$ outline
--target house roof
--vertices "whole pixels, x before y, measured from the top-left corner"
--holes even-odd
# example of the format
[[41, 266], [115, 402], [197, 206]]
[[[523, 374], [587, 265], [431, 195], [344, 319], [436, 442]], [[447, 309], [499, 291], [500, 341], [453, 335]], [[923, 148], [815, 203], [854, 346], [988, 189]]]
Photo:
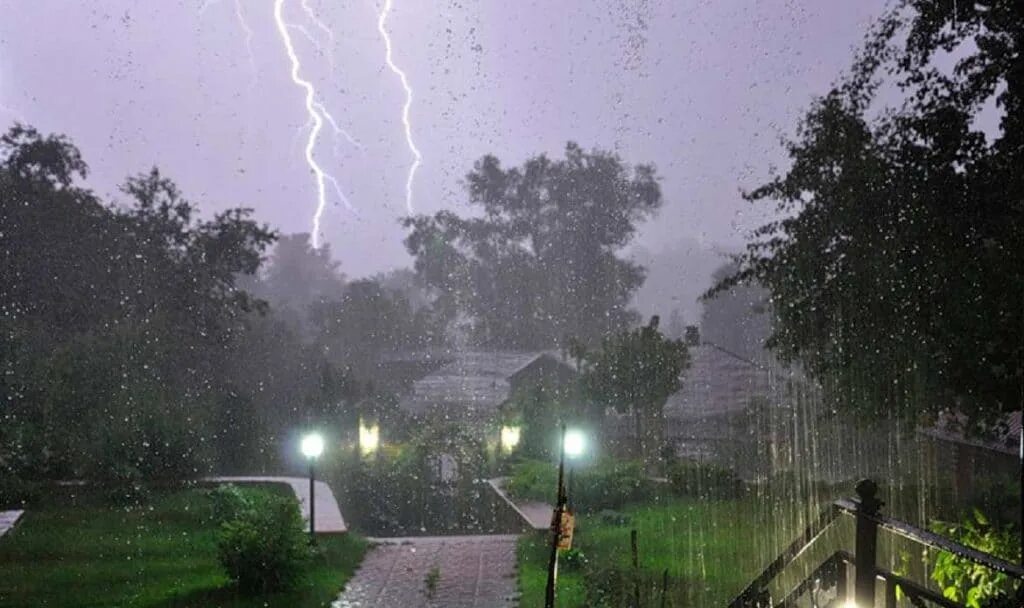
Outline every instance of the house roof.
[[738, 355], [709, 342], [690, 347], [691, 365], [683, 372], [680, 390], [668, 398], [664, 411], [668, 418], [676, 420], [695, 419], [743, 411], [754, 397], [767, 397], [771, 389], [769, 381], [770, 375], [766, 366]]
[[520, 353], [487, 351], [462, 351], [452, 353], [453, 360], [436, 371], [414, 382], [411, 393], [401, 401], [402, 408], [415, 413], [421, 413], [437, 405], [459, 405], [471, 410], [483, 411], [495, 409], [508, 398], [510, 389], [510, 377], [547, 353], [543, 352]]
[[1007, 454], [1017, 454], [1020, 448], [1022, 425], [1022, 420], [1020, 411], [1005, 415], [998, 424], [988, 432], [974, 435], [967, 434], [964, 429], [964, 417], [954, 414], [948, 413], [940, 417], [935, 425], [920, 429], [921, 433], [928, 436], [953, 443], [987, 449]]

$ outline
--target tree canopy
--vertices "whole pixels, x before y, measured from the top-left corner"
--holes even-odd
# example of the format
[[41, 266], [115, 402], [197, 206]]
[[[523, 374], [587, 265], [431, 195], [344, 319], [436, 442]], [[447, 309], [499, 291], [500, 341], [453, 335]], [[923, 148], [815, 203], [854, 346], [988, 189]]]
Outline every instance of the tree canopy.
[[267, 307], [239, 287], [239, 278], [255, 274], [276, 234], [253, 219], [248, 209], [231, 209], [205, 220], [159, 170], [128, 178], [122, 190], [128, 201], [110, 205], [80, 184], [89, 171], [78, 150], [64, 136], [46, 136], [19, 124], [0, 138], [0, 365], [0, 477], [131, 479], [141, 476], [188, 478], [218, 462], [226, 468], [265, 453], [268, 444], [303, 418], [337, 405], [352, 390], [347, 378], [284, 327], [260, 315]]
[[[789, 147], [790, 169], [747, 194], [749, 200], [776, 205], [782, 218], [760, 228], [740, 261], [740, 270], [718, 285], [718, 290], [751, 280], [769, 288], [777, 322], [769, 342], [785, 359], [798, 360], [827, 385], [837, 402], [871, 415], [889, 413], [928, 417], [950, 407], [974, 421], [990, 421], [1004, 411], [1020, 408], [1024, 385], [1024, 166], [1024, 66], [1020, 55], [1024, 39], [1024, 5], [1012, 2], [936, 2], [912, 0], [891, 11], [875, 28], [849, 74], [830, 92], [813, 103]], [[986, 120], [998, 115], [998, 127], [985, 128]], [[953, 69], [943, 68], [945, 58], [954, 58]], [[882, 103], [895, 95], [896, 104]]]
[[662, 446], [662, 415], [665, 404], [670, 396], [680, 389], [680, 376], [690, 363], [689, 351], [682, 340], [667, 339], [659, 330], [659, 317], [653, 317], [647, 326], [619, 332], [605, 338], [600, 349], [586, 356], [587, 362], [581, 381], [586, 394], [601, 408], [610, 408], [622, 414], [633, 414], [635, 429], [636, 455], [651, 463]]
[[657, 212], [663, 200], [654, 167], [647, 165], [627, 166], [614, 154], [598, 150], [587, 152], [574, 143], [567, 144], [564, 159], [553, 160], [542, 154], [528, 160], [520, 167], [505, 169], [494, 155], [481, 158], [465, 179], [466, 191], [475, 215], [463, 218], [448, 210], [432, 216], [408, 217], [403, 223], [411, 230], [405, 242], [425, 283], [438, 291], [438, 306], [469, 321], [473, 340], [493, 347], [522, 348], [549, 347], [569, 335], [593, 340], [635, 319], [627, 307], [630, 297], [644, 279], [644, 269], [618, 256], [618, 251], [632, 239], [637, 223]]

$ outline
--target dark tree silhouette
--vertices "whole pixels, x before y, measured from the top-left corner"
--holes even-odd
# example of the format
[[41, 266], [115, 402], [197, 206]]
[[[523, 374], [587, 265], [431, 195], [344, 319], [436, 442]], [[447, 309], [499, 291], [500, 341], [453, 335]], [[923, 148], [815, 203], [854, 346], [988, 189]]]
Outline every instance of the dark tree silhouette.
[[562, 336], [574, 335], [589, 341], [628, 324], [635, 317], [626, 309], [631, 295], [643, 281], [643, 268], [618, 257], [616, 252], [633, 238], [636, 224], [656, 212], [662, 201], [656, 174], [652, 166], [639, 165], [631, 169], [613, 154], [601, 151], [587, 152], [570, 142], [563, 160], [552, 160], [542, 155], [528, 160], [521, 168], [503, 169], [498, 159], [489, 155], [478, 161], [465, 180], [470, 203], [482, 214], [462, 218], [449, 211], [404, 220], [410, 230], [405, 246], [416, 259], [415, 268], [426, 284], [438, 289], [440, 307], [470, 317], [475, 340], [496, 347], [536, 348], [553, 346]]
[[[1024, 5], [1018, 2], [931, 2], [912, 0], [881, 19], [847, 77], [811, 107], [789, 149], [792, 168], [747, 195], [750, 200], [780, 207], [784, 218], [760, 228], [740, 261], [740, 271], [718, 285], [717, 291], [751, 279], [770, 289], [777, 323], [769, 342], [784, 358], [798, 360], [825, 383], [840, 404], [870, 415], [893, 413], [928, 417], [950, 407], [974, 421], [989, 422], [1005, 411], [1019, 408], [1024, 386], [1024, 166], [1024, 32]], [[902, 103], [884, 108], [875, 92], [883, 82], [902, 92]], [[991, 102], [1002, 113], [998, 128], [985, 132], [977, 122]], [[955, 69], [942, 69], [938, 55], [956, 57]]]

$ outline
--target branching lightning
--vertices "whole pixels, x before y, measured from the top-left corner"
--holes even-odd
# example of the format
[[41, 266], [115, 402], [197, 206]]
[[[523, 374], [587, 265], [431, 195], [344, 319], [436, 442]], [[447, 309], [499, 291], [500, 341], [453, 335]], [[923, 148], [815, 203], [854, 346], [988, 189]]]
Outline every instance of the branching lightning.
[[301, 62], [296, 52], [288, 24], [284, 21], [283, 12], [284, 0], [275, 0], [273, 13], [276, 26], [291, 64], [290, 74], [293, 83], [305, 91], [305, 107], [312, 124], [308, 132], [304, 154], [307, 163], [314, 175], [317, 189], [317, 205], [313, 216], [312, 237], [312, 246], [317, 249], [320, 247], [321, 219], [326, 205], [328, 176], [318, 163], [314, 153], [319, 136], [325, 122], [325, 118], [320, 110], [321, 106], [317, 101], [316, 89], [312, 83], [301, 76]]
[[[314, 248], [319, 248], [322, 240], [321, 227], [328, 200], [339, 200], [349, 211], [355, 211], [337, 178], [326, 170], [317, 159], [317, 149], [325, 129], [333, 135], [334, 155], [339, 156], [341, 139], [362, 152], [364, 148], [335, 118], [327, 108], [312, 79], [303, 74], [304, 69], [294, 34], [305, 40], [334, 67], [335, 34], [331, 27], [317, 15], [311, 0], [298, 0], [305, 23], [292, 23], [285, 19], [285, 0], [273, 0], [273, 21], [290, 65], [289, 75], [292, 81], [302, 92], [307, 120], [297, 131], [294, 145], [304, 139], [303, 156], [313, 176], [316, 189], [316, 204], [312, 219], [311, 241]], [[386, 45], [386, 62], [391, 71], [398, 76], [406, 95], [402, 116], [407, 145], [414, 158], [406, 179], [406, 209], [413, 214], [412, 189], [416, 172], [423, 158], [413, 140], [410, 115], [413, 93], [405, 73], [393, 61], [391, 40], [386, 27], [387, 18], [392, 8], [392, 0], [383, 0], [384, 4], [378, 16], [378, 29]], [[245, 44], [253, 77], [251, 88], [256, 88], [258, 75], [252, 49], [254, 33], [247, 20], [242, 0], [233, 0], [235, 18], [245, 37]], [[204, 0], [199, 10], [201, 16], [211, 5], [218, 4], [223, 0]]]
[[402, 112], [402, 120], [407, 144], [414, 157], [413, 162], [410, 166], [406, 182], [406, 204], [407, 210], [410, 215], [414, 213], [412, 201], [412, 188], [415, 174], [422, 160], [422, 155], [414, 143], [409, 115], [412, 103], [413, 93], [405, 73], [394, 63], [392, 55], [392, 42], [385, 26], [386, 21], [392, 7], [392, 0], [383, 0], [384, 3], [378, 18], [378, 30], [385, 43], [386, 51], [385, 60], [391, 71], [397, 75], [405, 92], [406, 98]]
[[[258, 83], [258, 70], [257, 72], [252, 46], [252, 42], [254, 33], [245, 15], [242, 5], [242, 0], [234, 0], [234, 11], [236, 20], [240, 28], [244, 34], [244, 40], [251, 77], [250, 84], [250, 90], [255, 88]], [[219, 4], [220, 0], [205, 0], [198, 11], [201, 18], [209, 8], [215, 4]]]
[[252, 41], [254, 33], [245, 16], [242, 6], [242, 0], [235, 0], [234, 5], [236, 18], [245, 35], [245, 44], [251, 76], [250, 89], [254, 89], [258, 83], [258, 74], [252, 49]]
[[[308, 0], [301, 0], [301, 6], [310, 22], [318, 29], [327, 36], [329, 47], [329, 51], [327, 54], [329, 62], [333, 70], [334, 64], [334, 55], [333, 51], [334, 43], [334, 33], [316, 14], [310, 5]], [[314, 40], [314, 42], [319, 48], [319, 44]]]
[[[314, 84], [301, 75], [302, 66], [291, 35], [291, 30], [296, 30], [308, 38], [313, 45], [320, 49], [320, 44], [310, 32], [301, 26], [287, 23], [283, 15], [284, 0], [275, 0], [273, 13], [276, 27], [291, 65], [290, 75], [293, 82], [305, 92], [305, 107], [308, 118], [305, 128], [307, 132], [304, 154], [306, 162], [314, 176], [317, 191], [316, 204], [312, 222], [311, 244], [315, 248], [319, 248], [321, 239], [321, 224], [328, 197], [328, 186], [347, 209], [354, 210], [337, 179], [332, 175], [326, 172], [316, 159], [315, 152], [321, 133], [326, 125], [331, 129], [336, 137], [341, 136], [357, 148], [361, 148], [354, 138], [342, 128], [320, 100]], [[301, 4], [304, 11], [317, 28], [329, 33], [329, 40], [333, 40], [333, 33], [322, 21], [318, 19], [306, 0], [302, 0]]]

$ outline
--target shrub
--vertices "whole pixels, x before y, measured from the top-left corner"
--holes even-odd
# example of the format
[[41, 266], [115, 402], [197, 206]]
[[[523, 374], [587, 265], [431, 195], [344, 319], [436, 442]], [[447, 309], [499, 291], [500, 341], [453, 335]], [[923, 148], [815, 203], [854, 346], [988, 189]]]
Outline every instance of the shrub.
[[0, 509], [7, 508], [21, 508], [38, 497], [41, 490], [41, 483], [29, 481], [9, 472], [0, 470]]
[[[931, 577], [942, 589], [944, 597], [972, 608], [985, 608], [1009, 597], [1015, 585], [1008, 575], [988, 569], [968, 559], [943, 551], [939, 555], [934, 564]], [[973, 516], [965, 518], [959, 525], [945, 522], [935, 522], [931, 525], [934, 530], [959, 542], [984, 552], [1014, 563], [1020, 563], [1019, 537], [1011, 525], [1001, 529], [991, 525], [988, 520], [979, 510], [975, 510]]]
[[582, 570], [587, 563], [587, 559], [584, 553], [577, 548], [571, 548], [561, 553], [560, 564], [563, 569], [568, 572], [573, 572]]
[[211, 502], [212, 516], [215, 522], [222, 524], [240, 518], [244, 511], [254, 508], [257, 494], [253, 490], [246, 491], [233, 484], [219, 485], [208, 492], [208, 496]]
[[[236, 512], [231, 519], [222, 523], [217, 542], [218, 556], [229, 577], [237, 583], [241, 592], [255, 594], [292, 588], [300, 579], [305, 565], [311, 556], [308, 540], [303, 531], [303, 522], [297, 503], [294, 499], [262, 492], [251, 494], [250, 504]], [[229, 492], [223, 493], [221, 509], [235, 509], [241, 504], [233, 498], [224, 498]]]
[[[596, 512], [605, 509], [617, 509], [627, 504], [652, 498], [656, 492], [656, 484], [646, 477], [640, 462], [606, 460], [576, 471], [570, 489], [570, 499], [579, 512]], [[557, 465], [536, 461], [528, 461], [515, 466], [506, 489], [511, 495], [521, 498], [552, 503], [555, 499], [557, 480]], [[565, 482], [569, 484], [568, 473]]]
[[669, 465], [667, 473], [670, 485], [674, 493], [681, 496], [709, 499], [726, 499], [739, 497], [743, 493], [744, 487], [743, 483], [731, 469], [708, 463], [699, 463], [691, 461], [680, 461]]

